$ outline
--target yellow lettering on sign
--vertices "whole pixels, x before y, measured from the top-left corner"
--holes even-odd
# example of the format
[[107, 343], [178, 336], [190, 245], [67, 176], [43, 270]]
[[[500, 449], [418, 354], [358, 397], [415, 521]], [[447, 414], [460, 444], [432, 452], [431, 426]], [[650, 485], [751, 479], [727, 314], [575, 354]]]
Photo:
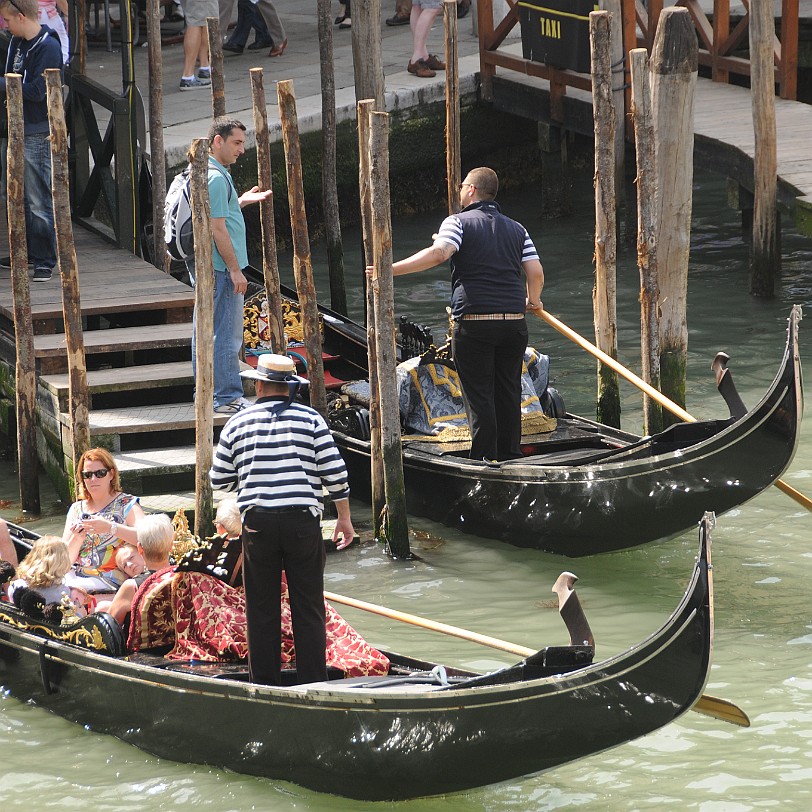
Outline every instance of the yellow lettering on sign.
[[561, 39], [561, 21], [542, 16], [539, 17], [540, 30], [540, 36], [555, 39]]

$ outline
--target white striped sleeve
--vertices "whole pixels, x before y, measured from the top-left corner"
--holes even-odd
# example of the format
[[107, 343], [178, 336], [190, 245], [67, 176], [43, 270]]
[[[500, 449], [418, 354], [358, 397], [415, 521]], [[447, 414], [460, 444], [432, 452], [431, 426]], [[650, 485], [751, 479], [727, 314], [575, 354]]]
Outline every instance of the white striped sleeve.
[[539, 256], [533, 242], [525, 228], [524, 233], [524, 240], [522, 256], [522, 263], [533, 260], [540, 260]]
[[435, 242], [442, 242], [451, 246], [457, 251], [459, 251], [462, 243], [463, 235], [462, 223], [456, 215], [451, 215], [443, 221], [437, 234]]

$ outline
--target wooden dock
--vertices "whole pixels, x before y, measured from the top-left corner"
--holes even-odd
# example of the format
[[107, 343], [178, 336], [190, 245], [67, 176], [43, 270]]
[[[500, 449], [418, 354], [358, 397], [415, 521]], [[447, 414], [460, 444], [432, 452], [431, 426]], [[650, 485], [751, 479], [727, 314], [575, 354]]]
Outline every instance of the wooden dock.
[[[107, 447], [115, 453], [126, 489], [139, 494], [192, 486], [195, 458], [193, 388], [191, 353], [193, 290], [187, 285], [81, 228], [75, 228], [88, 383], [91, 399], [90, 430], [92, 443]], [[59, 272], [55, 271], [50, 281], [30, 283], [38, 384], [37, 404], [43, 441], [38, 444], [47, 468], [64, 469], [64, 457], [69, 459], [68, 376]], [[15, 353], [10, 271], [0, 272], [0, 359], [13, 371]], [[215, 415], [216, 429], [224, 424], [228, 416]], [[0, 241], [0, 253], [7, 252], [5, 234]]]

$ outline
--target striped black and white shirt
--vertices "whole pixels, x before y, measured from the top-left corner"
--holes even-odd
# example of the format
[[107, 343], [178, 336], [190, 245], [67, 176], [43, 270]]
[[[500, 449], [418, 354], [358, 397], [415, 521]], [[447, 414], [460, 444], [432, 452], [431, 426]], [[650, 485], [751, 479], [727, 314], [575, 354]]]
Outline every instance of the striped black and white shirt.
[[322, 493], [324, 488], [335, 501], [349, 497], [347, 470], [325, 421], [313, 408], [295, 402], [278, 414], [270, 408], [285, 398], [271, 397], [261, 400], [233, 416], [223, 429], [214, 457], [210, 478], [214, 488], [237, 492], [237, 502], [243, 516], [251, 507], [276, 508], [298, 507], [311, 508], [320, 514], [323, 508]]

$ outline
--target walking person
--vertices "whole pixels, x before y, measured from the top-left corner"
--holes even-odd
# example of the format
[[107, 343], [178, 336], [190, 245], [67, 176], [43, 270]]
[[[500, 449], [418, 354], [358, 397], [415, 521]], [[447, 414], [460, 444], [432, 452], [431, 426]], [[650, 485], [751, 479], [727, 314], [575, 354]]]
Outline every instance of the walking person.
[[[222, 116], [214, 120], [209, 132], [209, 145], [208, 186], [213, 239], [214, 297], [213, 327], [214, 361], [213, 380], [214, 390], [214, 412], [232, 414], [245, 407], [239, 361], [243, 338], [243, 311], [247, 280], [243, 272], [248, 263], [245, 221], [240, 210], [245, 206], [265, 200], [271, 196], [272, 190], [260, 191], [256, 185], [238, 197], [229, 169], [245, 151], [245, 125], [233, 118]], [[193, 285], [195, 278], [194, 259], [186, 261]], [[196, 339], [193, 331], [192, 348], [193, 370], [196, 366]]]
[[436, 71], [444, 71], [446, 67], [445, 63], [434, 54], [429, 53], [427, 49], [428, 36], [435, 19], [442, 8], [442, 0], [413, 0], [410, 17], [410, 24], [413, 41], [413, 50], [411, 59], [407, 67], [408, 72], [421, 78], [430, 78], [436, 76]]
[[211, 86], [211, 69], [208, 39], [207, 18], [218, 16], [218, 0], [182, 0], [186, 23], [183, 40], [184, 62], [179, 87], [180, 91], [187, 91], [205, 88]]
[[258, 401], [229, 420], [221, 434], [210, 473], [213, 487], [237, 493], [237, 501], [242, 517], [243, 572], [246, 606], [249, 667], [251, 682], [279, 685], [281, 681], [281, 583], [284, 569], [289, 590], [298, 683], [306, 683], [326, 680], [326, 627], [323, 577], [326, 548], [321, 533], [322, 493], [325, 488], [335, 504], [338, 518], [333, 537], [339, 550], [349, 545], [354, 535], [349, 506], [349, 491], [346, 468], [323, 417], [313, 409], [294, 400], [305, 379], [295, 376], [295, 365], [289, 357], [269, 353], [259, 356], [256, 370], [246, 370], [242, 375], [255, 381]]
[[451, 260], [452, 353], [459, 377], [472, 440], [470, 458], [477, 460], [507, 460], [521, 457], [521, 375], [528, 334], [524, 312], [540, 309], [544, 275], [537, 251], [525, 228], [519, 223], [502, 214], [495, 198], [498, 191], [498, 177], [491, 168], [481, 167], [470, 171], [459, 187], [461, 213], [447, 217], [442, 223], [433, 245], [393, 264], [393, 276], [425, 271]]
[[[271, 0], [258, 0], [255, 4], [264, 21], [273, 44], [268, 54], [269, 57], [281, 57], [284, 53], [288, 43], [287, 36], [276, 8]], [[225, 35], [233, 13], [234, 0], [219, 0], [219, 16], [221, 33]]]
[[[51, 154], [46, 85], [44, 74], [45, 69], [62, 68], [61, 44], [57, 33], [38, 21], [39, 3], [35, 0], [0, 0], [0, 13], [12, 35], [6, 62], [5, 73], [16, 73], [22, 76], [25, 169], [24, 174], [24, 195], [28, 261], [34, 269], [33, 280], [40, 282], [50, 280], [57, 262], [55, 229], [52, 197]], [[6, 78], [0, 76], [0, 100], [5, 107]], [[10, 260], [0, 262], [0, 267], [10, 268]], [[2, 149], [5, 164], [5, 149]]]

